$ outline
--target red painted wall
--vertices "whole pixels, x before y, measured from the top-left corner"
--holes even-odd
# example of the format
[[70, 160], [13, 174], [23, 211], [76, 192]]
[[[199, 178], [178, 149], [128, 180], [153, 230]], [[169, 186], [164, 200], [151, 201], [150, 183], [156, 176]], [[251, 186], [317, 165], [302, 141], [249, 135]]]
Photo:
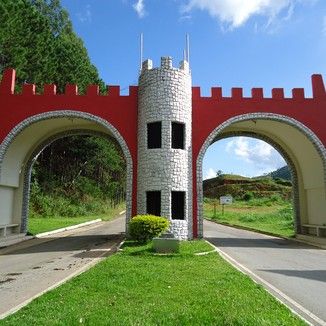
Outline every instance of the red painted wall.
[[211, 93], [211, 97], [201, 97], [199, 87], [193, 87], [192, 106], [192, 119], [193, 123], [192, 128], [193, 164], [193, 226], [194, 236], [197, 237], [197, 183], [196, 164], [198, 155], [203, 144], [212, 131], [222, 123], [231, 118], [243, 114], [263, 112], [284, 115], [297, 120], [312, 130], [326, 147], [326, 94], [323, 80], [321, 75], [312, 75], [313, 98], [305, 98], [304, 90], [299, 88], [292, 90], [292, 98], [284, 98], [284, 90], [279, 88], [272, 89], [272, 98], [265, 98], [263, 94], [263, 89], [259, 88], [252, 89], [252, 96], [249, 98], [243, 98], [243, 92], [241, 88], [233, 88], [231, 97], [222, 97], [222, 88], [212, 88]]
[[136, 215], [137, 209], [136, 205], [137, 181], [137, 120], [138, 86], [130, 86], [128, 96], [121, 96], [119, 86], [109, 86], [108, 95], [102, 96], [99, 95], [99, 89], [97, 85], [89, 85], [86, 95], [78, 95], [77, 85], [67, 85], [65, 94], [56, 94], [56, 89], [55, 85], [45, 85], [42, 95], [35, 95], [35, 85], [24, 84], [22, 94], [14, 94], [15, 80], [15, 71], [11, 69], [7, 69], [4, 74], [0, 86], [0, 119], [1, 123], [0, 134], [0, 143], [15, 126], [28, 117], [45, 112], [63, 110], [74, 110], [92, 114], [106, 120], [117, 129], [126, 142], [132, 157], [133, 165], [132, 213], [132, 216]]

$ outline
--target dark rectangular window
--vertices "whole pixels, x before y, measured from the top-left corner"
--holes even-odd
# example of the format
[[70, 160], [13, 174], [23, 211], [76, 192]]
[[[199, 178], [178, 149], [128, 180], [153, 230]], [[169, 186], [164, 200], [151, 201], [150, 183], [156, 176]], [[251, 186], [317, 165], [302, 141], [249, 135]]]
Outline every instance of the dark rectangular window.
[[184, 124], [175, 122], [172, 122], [172, 148], [177, 149], [184, 149], [184, 138], [185, 131], [184, 133], [185, 126]]
[[162, 123], [160, 122], [154, 122], [152, 123], [148, 123], [147, 126], [147, 144], [149, 149], [157, 148], [161, 148], [162, 142], [162, 134], [161, 136], [162, 128]]
[[178, 219], [182, 220], [185, 219], [185, 192], [179, 191], [172, 191], [171, 194], [171, 207], [172, 219]]
[[159, 191], [147, 191], [146, 194], [146, 210], [147, 214], [149, 214], [159, 216], [161, 215], [161, 192]]

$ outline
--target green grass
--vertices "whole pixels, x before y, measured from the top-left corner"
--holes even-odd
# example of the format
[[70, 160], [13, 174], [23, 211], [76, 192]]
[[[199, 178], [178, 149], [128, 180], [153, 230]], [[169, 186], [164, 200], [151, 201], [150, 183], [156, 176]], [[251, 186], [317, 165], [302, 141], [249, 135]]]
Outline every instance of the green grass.
[[109, 209], [106, 214], [75, 217], [33, 217], [29, 218], [28, 223], [28, 230], [29, 234], [35, 235], [36, 234], [50, 231], [74, 225], [93, 220], [100, 218], [103, 220], [111, 220], [118, 215], [118, 213], [124, 210], [125, 204], [123, 203], [114, 208]]
[[105, 260], [87, 272], [37, 299], [13, 315], [0, 322], [0, 325], [90, 325], [142, 325], [256, 325], [306, 325], [301, 320], [249, 278], [232, 267], [214, 252], [203, 256], [195, 256], [194, 252], [208, 252], [212, 248], [202, 241], [182, 243], [180, 253], [172, 255], [157, 255], [152, 252], [151, 245], [138, 246], [133, 243], [127, 243], [123, 251]]
[[232, 225], [250, 228], [254, 230], [261, 231], [285, 237], [294, 237], [293, 211], [292, 206], [288, 201], [276, 200], [274, 201], [269, 198], [263, 198], [261, 199], [253, 199], [247, 202], [243, 201], [238, 201], [229, 206], [225, 206], [224, 216], [222, 213], [222, 208], [220, 205], [216, 205], [216, 212], [214, 215], [214, 201], [206, 199], [204, 203], [204, 215], [205, 217], [215, 221]]

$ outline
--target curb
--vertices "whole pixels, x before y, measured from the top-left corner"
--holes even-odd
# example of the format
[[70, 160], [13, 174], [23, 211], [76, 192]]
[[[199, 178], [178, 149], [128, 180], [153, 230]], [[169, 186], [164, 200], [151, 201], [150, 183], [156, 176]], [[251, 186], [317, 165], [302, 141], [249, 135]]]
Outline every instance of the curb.
[[262, 234], [273, 237], [276, 237], [288, 240], [295, 240], [295, 238], [291, 238], [274, 233], [266, 231], [260, 230], [255, 229], [248, 226], [244, 226], [230, 223], [221, 221], [218, 221], [212, 218], [204, 217], [205, 220], [218, 224], [238, 229], [243, 230], [254, 232], [260, 234]]
[[326, 246], [322, 244], [317, 243], [307, 240], [295, 238], [288, 237], [280, 235], [270, 232], [258, 230], [250, 227], [232, 224], [230, 223], [218, 221], [215, 220], [210, 218], [204, 217], [204, 219], [210, 222], [237, 229], [249, 231], [260, 234], [266, 235], [271, 237], [275, 237], [294, 242], [297, 242], [309, 245], [318, 248], [322, 249], [326, 249]]
[[[292, 299], [284, 293], [274, 286], [259, 276], [243, 265], [238, 262], [233, 258], [212, 243], [205, 239], [206, 242], [212, 246], [219, 255], [239, 271], [244, 274], [250, 277], [254, 282], [263, 286], [265, 290], [271, 294], [275, 298], [287, 307], [296, 315], [299, 317], [309, 325], [313, 326], [314, 325], [326, 326], [326, 322], [321, 319]], [[309, 321], [307, 317], [309, 317]]]
[[86, 226], [101, 222], [103, 220], [101, 219], [97, 219], [89, 221], [82, 223], [62, 228], [51, 231], [40, 233], [35, 235], [35, 238], [39, 238], [46, 237], [46, 236], [58, 233], [65, 231], [71, 230]]

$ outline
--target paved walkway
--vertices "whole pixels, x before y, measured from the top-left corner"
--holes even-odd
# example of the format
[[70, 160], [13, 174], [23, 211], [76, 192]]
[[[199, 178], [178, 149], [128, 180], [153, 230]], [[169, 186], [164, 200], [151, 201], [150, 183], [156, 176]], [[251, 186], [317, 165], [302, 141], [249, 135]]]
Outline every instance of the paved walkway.
[[54, 287], [72, 277], [78, 274], [92, 266], [102, 258], [109, 255], [114, 251], [123, 238], [122, 232], [124, 231], [125, 216], [109, 222], [102, 222], [89, 226], [78, 229], [67, 231], [43, 238], [31, 240], [0, 250], [0, 319], [5, 317], [10, 312], [15, 311], [22, 306], [29, 302], [35, 297], [52, 287]]
[[226, 254], [230, 261], [234, 260], [239, 264], [236, 264], [240, 269], [248, 273], [254, 273], [256, 281], [263, 284], [280, 299], [288, 304], [290, 307], [309, 321], [314, 325], [326, 325], [326, 250], [319, 249], [315, 247], [292, 241], [220, 225], [209, 221], [204, 221], [204, 232], [205, 238], [218, 247], [221, 252]]

